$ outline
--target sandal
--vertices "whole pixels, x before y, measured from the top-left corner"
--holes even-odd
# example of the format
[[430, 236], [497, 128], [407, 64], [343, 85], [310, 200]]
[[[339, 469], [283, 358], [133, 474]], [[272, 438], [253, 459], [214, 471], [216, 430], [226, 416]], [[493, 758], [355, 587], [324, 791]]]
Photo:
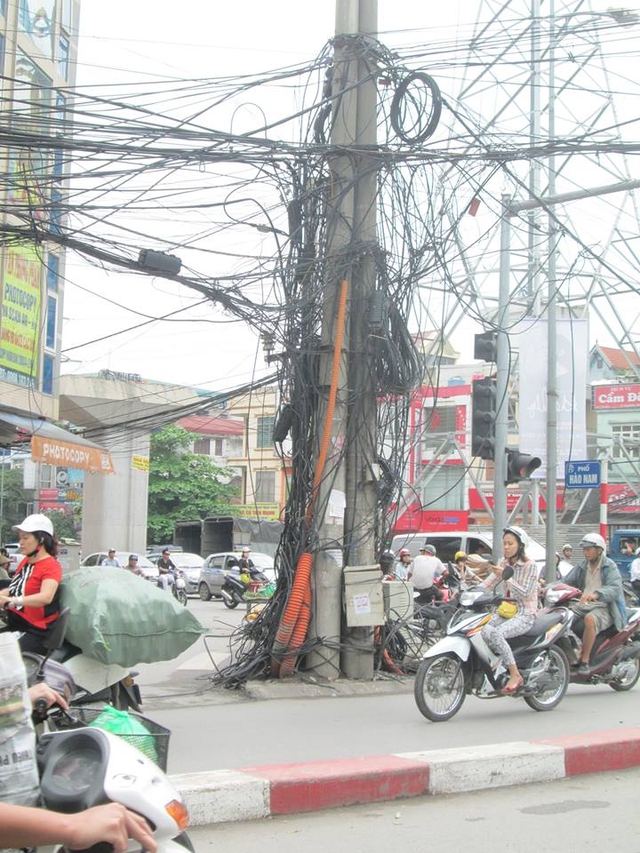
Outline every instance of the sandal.
[[502, 690], [502, 695], [511, 695], [517, 692], [524, 684], [524, 679], [521, 675], [518, 681], [513, 685], [509, 686], [509, 685], [505, 686]]

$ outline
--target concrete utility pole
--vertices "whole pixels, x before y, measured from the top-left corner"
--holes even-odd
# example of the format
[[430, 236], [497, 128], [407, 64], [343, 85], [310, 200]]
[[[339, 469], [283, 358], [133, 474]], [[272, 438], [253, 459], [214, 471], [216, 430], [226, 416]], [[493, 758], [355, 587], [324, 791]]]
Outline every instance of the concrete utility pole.
[[349, 677], [365, 679], [373, 676], [373, 648], [371, 628], [353, 628], [341, 639], [342, 575], [343, 566], [370, 564], [374, 561], [374, 515], [376, 508], [376, 485], [374, 475], [376, 424], [376, 400], [365, 354], [370, 296], [375, 286], [374, 249], [376, 237], [377, 156], [372, 149], [376, 144], [376, 69], [363, 58], [363, 40], [377, 33], [377, 0], [338, 0], [336, 7], [336, 35], [333, 66], [331, 143], [335, 153], [331, 162], [332, 191], [328, 209], [327, 276], [323, 304], [322, 348], [320, 374], [322, 397], [318, 422], [321, 430], [327, 414], [339, 298], [343, 280], [348, 284], [348, 306], [337, 398], [333, 418], [332, 442], [315, 505], [323, 520], [317, 525], [319, 539], [314, 566], [311, 635], [324, 641], [323, 647], [309, 656], [308, 662], [318, 676], [331, 679], [340, 675], [340, 640], [347, 644], [341, 667]]

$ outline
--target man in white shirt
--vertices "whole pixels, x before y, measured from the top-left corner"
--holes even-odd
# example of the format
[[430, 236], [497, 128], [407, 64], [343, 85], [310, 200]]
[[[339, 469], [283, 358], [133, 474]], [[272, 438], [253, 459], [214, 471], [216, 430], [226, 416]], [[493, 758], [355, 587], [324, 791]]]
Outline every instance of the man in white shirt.
[[631, 583], [636, 593], [640, 596], [640, 547], [635, 552], [635, 558], [630, 565], [630, 577]]
[[116, 552], [115, 549], [109, 549], [107, 557], [103, 558], [101, 565], [104, 566], [121, 567], [120, 563], [115, 556]]
[[420, 593], [414, 601], [418, 604], [429, 603], [435, 599], [442, 600], [443, 594], [441, 590], [434, 585], [434, 581], [441, 576], [445, 569], [444, 565], [436, 555], [436, 548], [432, 545], [425, 545], [420, 551], [419, 555], [415, 557], [410, 567], [407, 579], [413, 583], [414, 589]]

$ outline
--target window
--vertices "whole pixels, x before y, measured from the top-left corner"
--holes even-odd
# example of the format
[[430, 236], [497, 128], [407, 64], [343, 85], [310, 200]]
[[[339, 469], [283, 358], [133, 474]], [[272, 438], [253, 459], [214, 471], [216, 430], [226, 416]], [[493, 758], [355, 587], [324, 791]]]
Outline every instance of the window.
[[47, 300], [47, 310], [46, 325], [45, 346], [51, 350], [55, 350], [56, 336], [57, 306], [57, 301], [56, 296], [48, 295]]
[[422, 414], [422, 445], [424, 450], [441, 444], [443, 439], [443, 434], [454, 434], [458, 428], [457, 419], [457, 405], [436, 405], [438, 406], [423, 409]]
[[54, 466], [42, 463], [40, 469], [39, 483], [41, 489], [50, 489], [56, 487], [56, 479], [55, 481], [56, 470]]
[[47, 259], [46, 282], [48, 291], [58, 291], [59, 260], [58, 256], [50, 253]]
[[219, 457], [223, 456], [223, 438], [216, 438], [212, 439], [213, 449], [212, 456]]
[[257, 429], [256, 448], [264, 448], [271, 447], [273, 443], [273, 439], [272, 438], [275, 418], [272, 416], [265, 417], [257, 417]]
[[52, 396], [53, 392], [54, 362], [54, 357], [45, 354], [43, 358], [42, 392]]
[[640, 459], [640, 424], [614, 424], [612, 427], [612, 433], [614, 440], [613, 452], [612, 454], [614, 459], [626, 459], [627, 456], [633, 459]]
[[58, 55], [58, 60], [57, 64], [58, 68], [58, 72], [66, 81], [68, 74], [69, 46], [69, 39], [62, 35], [59, 40]]
[[201, 438], [194, 441], [194, 446], [193, 450], [194, 454], [210, 455], [210, 440], [205, 438]]
[[256, 472], [255, 481], [255, 491], [254, 500], [258, 503], [269, 503], [275, 501], [275, 481], [276, 471], [261, 470]]

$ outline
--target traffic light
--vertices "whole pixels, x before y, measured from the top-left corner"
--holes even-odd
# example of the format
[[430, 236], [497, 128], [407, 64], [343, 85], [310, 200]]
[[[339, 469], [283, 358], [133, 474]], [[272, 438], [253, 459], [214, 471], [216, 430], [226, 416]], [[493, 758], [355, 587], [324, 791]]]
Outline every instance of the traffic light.
[[474, 339], [474, 358], [489, 362], [496, 363], [497, 341], [497, 333], [494, 331], [488, 331], [480, 334], [475, 334]]
[[540, 467], [541, 463], [541, 459], [529, 454], [521, 453], [517, 447], [512, 449], [507, 449], [507, 471], [506, 484], [516, 483], [524, 479], [529, 479], [534, 471]]
[[471, 448], [472, 454], [486, 460], [494, 460], [495, 448], [496, 391], [496, 378], [485, 377], [481, 379], [473, 380], [472, 387], [472, 419]]

